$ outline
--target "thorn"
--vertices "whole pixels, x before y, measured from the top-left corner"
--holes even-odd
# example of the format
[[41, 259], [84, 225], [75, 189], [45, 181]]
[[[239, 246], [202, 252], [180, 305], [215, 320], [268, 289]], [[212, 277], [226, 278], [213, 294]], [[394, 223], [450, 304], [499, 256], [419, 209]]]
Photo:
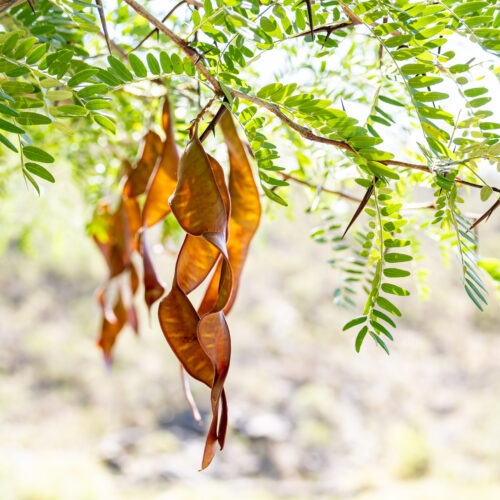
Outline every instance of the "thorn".
[[[215, 134], [215, 127], [226, 110], [226, 107], [222, 103], [221, 105], [219, 109], [207, 127], [204, 131], [200, 136], [200, 142], [202, 142], [207, 138], [211, 131]], [[225, 97], [224, 96], [223, 102], [227, 102], [227, 98]]]
[[[350, 228], [355, 221], [357, 219], [368, 202], [373, 192], [374, 187], [372, 183], [367, 190], [364, 196], [349, 223], [342, 236], [342, 240], [343, 239]], [[376, 183], [376, 178], [375, 181]]]
[[489, 218], [492, 214], [500, 205], [500, 198], [484, 213], [469, 227], [469, 231], [473, 229], [479, 225], [483, 220], [488, 220]]
[[327, 34], [323, 42], [322, 47], [326, 47], [325, 46], [330, 37], [332, 32], [333, 32], [333, 29], [329, 29], [327, 32]]
[[310, 32], [313, 42], [315, 38], [314, 33], [313, 16], [312, 11], [311, 0], [301, 0], [303, 1], [299, 3], [303, 3], [305, 2], [307, 7], [309, 24], [310, 28]]

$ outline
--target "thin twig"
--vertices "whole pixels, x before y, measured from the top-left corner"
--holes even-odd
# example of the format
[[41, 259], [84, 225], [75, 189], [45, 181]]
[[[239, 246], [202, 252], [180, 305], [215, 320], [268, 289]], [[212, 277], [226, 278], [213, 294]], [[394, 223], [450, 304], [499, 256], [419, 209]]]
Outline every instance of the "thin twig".
[[[185, 3], [189, 3], [185, 0], [180, 0], [161, 20], [162, 24], [163, 23], [174, 13], [176, 9]], [[131, 52], [136, 50], [140, 47], [152, 36], [156, 33], [158, 32], [158, 28], [154, 28], [156, 29], [151, 30], [149, 34], [138, 43], [131, 51]]]
[[100, 18], [103, 31], [104, 38], [105, 38], [108, 49], [110, 55], [112, 55], [112, 48], [107, 28], [106, 20], [103, 6], [101, 0], [96, 0], [96, 5], [97, 3]]
[[[355, 202], [360, 203], [361, 199], [347, 193], [340, 191], [333, 190], [321, 187], [321, 192], [332, 194], [349, 200]], [[282, 172], [277, 172], [280, 176], [287, 180], [307, 186], [314, 189], [317, 189], [317, 186], [309, 182], [295, 177], [289, 174]]]
[[[468, 181], [466, 181], [460, 178], [457, 177], [453, 180], [455, 180], [455, 182], [459, 183], [472, 187], [476, 188], [481, 189], [485, 186]], [[500, 193], [500, 188], [492, 187], [491, 185], [491, 189], [495, 192]]]

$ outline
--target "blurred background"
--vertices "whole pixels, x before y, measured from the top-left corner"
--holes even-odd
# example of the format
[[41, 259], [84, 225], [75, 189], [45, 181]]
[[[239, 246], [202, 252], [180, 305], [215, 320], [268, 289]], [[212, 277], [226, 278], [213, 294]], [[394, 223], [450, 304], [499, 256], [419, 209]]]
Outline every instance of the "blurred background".
[[[307, 237], [319, 223], [318, 215], [306, 213], [309, 201], [301, 188], [290, 191], [294, 210], [274, 208], [265, 215], [249, 256], [235, 307], [228, 319], [233, 335], [233, 357], [227, 384], [230, 413], [230, 429], [225, 449], [205, 472], [199, 472], [210, 396], [206, 388], [193, 381], [192, 390], [205, 419], [201, 427], [193, 421], [182, 393], [178, 365], [157, 325], [155, 305], [151, 324], [145, 309], [140, 309], [141, 333], [137, 339], [129, 328], [123, 331], [117, 343], [113, 368], [107, 371], [95, 343], [100, 318], [93, 292], [106, 275], [104, 263], [84, 229], [88, 214], [78, 194], [62, 171], [49, 196], [35, 197], [20, 183], [2, 207], [2, 262], [0, 269], [0, 499], [5, 500], [302, 499], [492, 500], [500, 498], [500, 367], [499, 306], [490, 287], [490, 304], [485, 313], [478, 313], [460, 285], [458, 265], [453, 258], [445, 270], [436, 244], [425, 242], [426, 261], [414, 264], [428, 269], [429, 300], [418, 301], [415, 283], [406, 283], [414, 296], [397, 302], [403, 313], [389, 357], [368, 339], [358, 355], [354, 349], [355, 332], [342, 332], [342, 325], [355, 315], [332, 304], [339, 276], [326, 264], [333, 251]], [[498, 256], [500, 219], [495, 216], [481, 227], [480, 251], [487, 255]], [[174, 246], [154, 255], [161, 278], [169, 284], [174, 266]], [[480, 203], [473, 192], [467, 202], [468, 209], [479, 211]]]

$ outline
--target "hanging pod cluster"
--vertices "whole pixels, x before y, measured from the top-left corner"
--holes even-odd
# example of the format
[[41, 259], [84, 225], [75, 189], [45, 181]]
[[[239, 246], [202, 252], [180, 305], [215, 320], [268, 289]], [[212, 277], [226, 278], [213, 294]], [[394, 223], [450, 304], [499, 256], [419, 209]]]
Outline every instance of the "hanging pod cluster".
[[[172, 286], [169, 292], [160, 302], [158, 312], [160, 325], [165, 337], [186, 373], [211, 388], [212, 421], [208, 433], [202, 464], [203, 469], [212, 461], [218, 443], [223, 448], [227, 425], [227, 403], [224, 387], [230, 361], [231, 346], [229, 329], [225, 317], [234, 303], [241, 274], [251, 241], [259, 224], [261, 212], [259, 194], [245, 147], [239, 138], [231, 115], [226, 110], [219, 123], [228, 149], [230, 169], [227, 183], [225, 172], [217, 160], [206, 153], [198, 137], [196, 127], [180, 159], [175, 142], [172, 113], [167, 99], [162, 112], [162, 123], [166, 136], [163, 142], [155, 132], [147, 132], [140, 157], [124, 181], [120, 207], [129, 204], [139, 207], [137, 197], [145, 193], [145, 201], [139, 217], [135, 213], [133, 231], [126, 229], [127, 225], [110, 227], [110, 241], [121, 238], [130, 232], [131, 242], [124, 245], [128, 252], [125, 266], [119, 265], [120, 271], [135, 269], [130, 258], [132, 251], [139, 250], [142, 256], [145, 299], [148, 307], [163, 296], [164, 288], [157, 277], [148, 249], [145, 230], [167, 217], [171, 212], [186, 234], [177, 258]], [[108, 359], [116, 337], [127, 320], [111, 329], [102, 327], [99, 343]], [[197, 308], [191, 303], [190, 292], [207, 282], [204, 296]], [[133, 290], [132, 297], [138, 287], [134, 282]], [[105, 322], [107, 310], [103, 304]]]
[[110, 202], [106, 200], [101, 201], [97, 208], [94, 223], [99, 225], [99, 238], [94, 235], [94, 239], [106, 262], [109, 272], [108, 278], [97, 290], [97, 299], [102, 311], [101, 328], [98, 343], [103, 352], [107, 364], [111, 363], [111, 353], [117, 337], [127, 322], [138, 334], [138, 323], [136, 309], [134, 303], [134, 297], [139, 287], [139, 277], [135, 266], [132, 260], [132, 254], [138, 249], [137, 234], [141, 225], [141, 218], [139, 205], [136, 199], [121, 199], [118, 208], [113, 211]]

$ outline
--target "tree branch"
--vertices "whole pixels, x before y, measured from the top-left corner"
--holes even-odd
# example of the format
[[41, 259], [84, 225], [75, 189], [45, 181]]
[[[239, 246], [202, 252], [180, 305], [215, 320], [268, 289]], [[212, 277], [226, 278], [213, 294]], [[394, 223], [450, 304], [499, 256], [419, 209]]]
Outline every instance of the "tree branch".
[[[233, 98], [238, 98], [256, 104], [272, 113], [286, 125], [297, 132], [303, 137], [308, 140], [332, 146], [349, 152], [355, 155], [359, 153], [347, 143], [343, 141], [331, 139], [317, 135], [310, 129], [295, 122], [283, 113], [278, 105], [234, 89], [226, 87]], [[187, 55], [201, 75], [203, 75], [213, 88], [216, 94], [222, 96], [223, 92], [220, 84], [216, 77], [213, 76], [203, 62], [198, 52], [185, 41], [169, 29], [159, 20], [138, 3], [134, 0], [123, 0], [129, 5], [140, 15], [147, 20], [170, 39], [175, 44]], [[416, 164], [394, 160], [387, 160], [380, 163], [432, 173], [426, 165]], [[482, 188], [483, 186], [457, 178], [454, 181], [476, 188]], [[499, 188], [491, 188], [496, 192], [500, 192]], [[354, 18], [352, 24], [357, 24], [357, 19]]]

